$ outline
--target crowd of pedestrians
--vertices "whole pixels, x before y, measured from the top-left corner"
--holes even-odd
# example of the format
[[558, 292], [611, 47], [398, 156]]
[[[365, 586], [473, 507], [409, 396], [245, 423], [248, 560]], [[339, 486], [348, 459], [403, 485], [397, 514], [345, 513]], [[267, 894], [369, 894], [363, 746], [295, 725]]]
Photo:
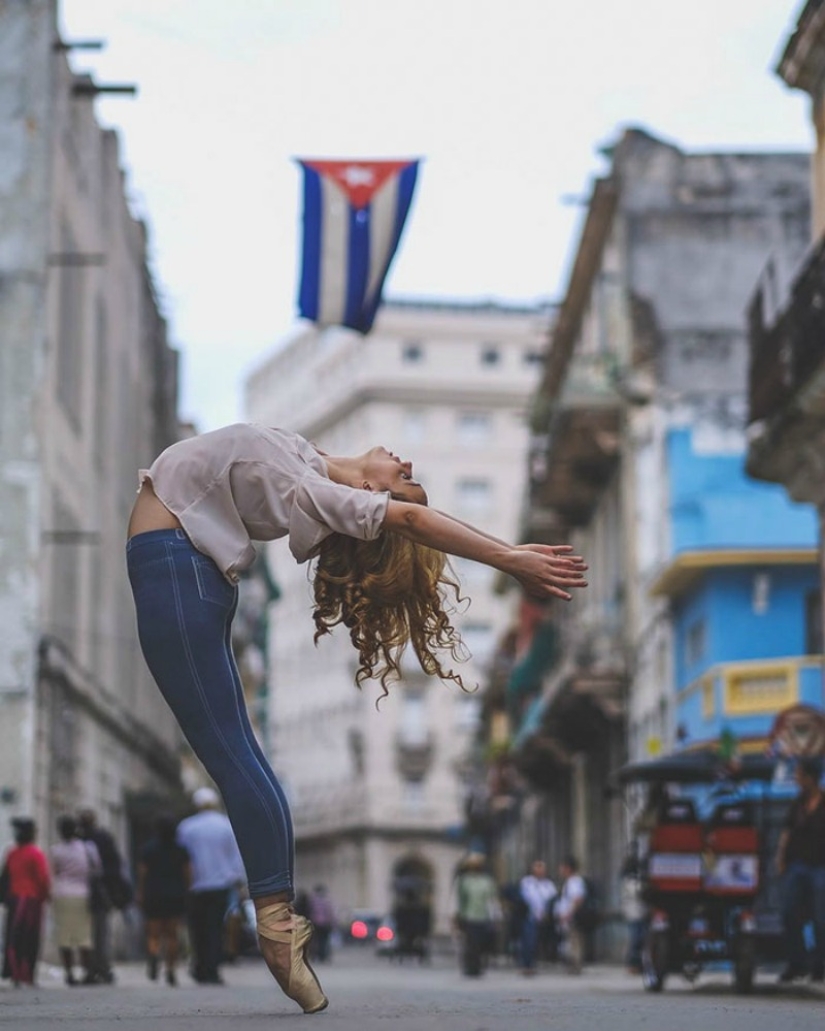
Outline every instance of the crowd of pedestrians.
[[33, 819], [21, 817], [12, 820], [14, 844], [6, 854], [0, 876], [0, 899], [6, 910], [4, 926], [2, 976], [17, 985], [34, 985], [40, 953], [47, 905], [51, 907], [52, 933], [68, 985], [109, 983], [113, 981], [109, 933], [109, 917], [113, 908], [124, 908], [131, 900], [131, 887], [122, 858], [111, 835], [98, 827], [93, 811], [84, 810], [76, 816], [65, 814], [58, 819], [56, 843], [46, 852], [37, 843], [37, 828]]
[[187, 927], [192, 979], [203, 984], [221, 984], [220, 964], [227, 956], [225, 937], [226, 917], [231, 898], [245, 898], [245, 877], [240, 854], [227, 817], [219, 809], [219, 797], [212, 788], [202, 787], [193, 794], [194, 814], [180, 821], [164, 814], [157, 819], [152, 837], [140, 849], [136, 857], [134, 886], [112, 833], [98, 825], [95, 812], [88, 809], [58, 818], [55, 843], [46, 850], [37, 845], [37, 828], [32, 818], [13, 818], [14, 843], [4, 856], [0, 876], [0, 902], [5, 908], [1, 977], [18, 986], [34, 985], [46, 929], [61, 961], [66, 985], [113, 984], [110, 917], [115, 910], [126, 912], [134, 902], [143, 919], [148, 977], [156, 981], [163, 965], [167, 984], [176, 985], [183, 926]]
[[460, 938], [462, 971], [468, 976], [480, 976], [488, 960], [494, 955], [503, 955], [520, 968], [524, 976], [534, 976], [540, 961], [558, 963], [571, 974], [581, 973], [585, 957], [586, 936], [593, 930], [592, 916], [596, 903], [594, 886], [580, 874], [578, 861], [572, 856], [565, 857], [558, 867], [558, 883], [550, 879], [545, 861], [536, 858], [523, 877], [514, 883], [499, 886], [489, 870], [486, 855], [471, 851], [458, 868], [456, 879], [454, 924]]
[[[157, 819], [153, 834], [136, 855], [134, 888], [112, 833], [99, 826], [92, 809], [58, 818], [56, 842], [48, 849], [40, 848], [35, 821], [21, 816], [11, 820], [14, 840], [0, 867], [0, 903], [5, 909], [1, 976], [17, 985], [34, 985], [45, 927], [49, 929], [68, 985], [113, 983], [110, 920], [113, 910], [125, 911], [134, 902], [143, 918], [148, 978], [158, 980], [163, 966], [166, 984], [176, 986], [183, 931], [187, 930], [191, 977], [199, 984], [221, 984], [221, 963], [232, 959], [242, 946], [228, 931], [233, 913], [246, 914], [249, 904], [241, 855], [230, 824], [215, 790], [203, 786], [192, 795], [193, 814], [179, 821], [166, 814]], [[564, 857], [554, 882], [543, 859], [535, 858], [521, 879], [502, 886], [495, 881], [483, 852], [469, 852], [456, 871], [454, 925], [460, 944], [462, 970], [467, 976], [480, 977], [490, 957], [503, 954], [527, 976], [534, 976], [540, 962], [560, 963], [571, 975], [582, 971], [599, 917], [595, 885], [581, 873], [576, 857]], [[781, 890], [786, 962], [779, 981], [789, 982], [808, 975], [815, 981], [825, 980], [825, 800], [821, 759], [800, 759], [795, 769], [799, 793], [788, 810], [775, 859]], [[646, 924], [643, 866], [637, 850], [630, 848], [621, 871], [621, 903], [627, 926], [627, 969], [642, 972]], [[312, 957], [319, 962], [329, 961], [338, 920], [327, 887], [321, 884], [295, 898], [295, 909], [313, 922]], [[254, 918], [241, 917], [254, 937]]]

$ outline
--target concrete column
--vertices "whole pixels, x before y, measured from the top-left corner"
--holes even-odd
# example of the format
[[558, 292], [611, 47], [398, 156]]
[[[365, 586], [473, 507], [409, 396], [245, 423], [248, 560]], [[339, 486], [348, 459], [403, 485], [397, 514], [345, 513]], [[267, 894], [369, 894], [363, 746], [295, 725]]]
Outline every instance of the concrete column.
[[575, 755], [572, 768], [571, 785], [572, 820], [571, 837], [572, 852], [581, 864], [585, 864], [589, 853], [588, 801], [587, 778], [587, 757], [585, 753]]
[[812, 183], [813, 191], [812, 232], [814, 240], [818, 240], [825, 232], [825, 107], [824, 98], [820, 95], [813, 98], [812, 113], [812, 119], [816, 136], [816, 148], [812, 158]]
[[[817, 505], [817, 509], [819, 524], [818, 554], [819, 560], [820, 584], [821, 599], [820, 606], [820, 617], [822, 636], [822, 641], [825, 642], [825, 500]], [[825, 682], [823, 682], [823, 697], [825, 697]], [[823, 666], [822, 674], [825, 679], [825, 666]]]

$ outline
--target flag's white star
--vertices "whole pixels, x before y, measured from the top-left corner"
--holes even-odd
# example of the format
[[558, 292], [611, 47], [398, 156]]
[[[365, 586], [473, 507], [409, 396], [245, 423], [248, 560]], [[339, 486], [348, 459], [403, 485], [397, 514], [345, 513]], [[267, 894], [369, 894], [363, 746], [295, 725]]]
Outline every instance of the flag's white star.
[[340, 177], [348, 186], [353, 187], [364, 185], [371, 185], [375, 178], [375, 174], [372, 169], [364, 166], [354, 165], [349, 165], [341, 171]]

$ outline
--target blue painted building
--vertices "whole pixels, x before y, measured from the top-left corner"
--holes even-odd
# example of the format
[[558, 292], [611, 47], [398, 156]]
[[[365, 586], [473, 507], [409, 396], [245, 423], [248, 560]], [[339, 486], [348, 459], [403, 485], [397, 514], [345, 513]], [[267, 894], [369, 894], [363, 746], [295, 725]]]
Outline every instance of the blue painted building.
[[718, 739], [723, 730], [731, 731], [745, 748], [762, 746], [777, 711], [799, 702], [823, 706], [821, 625], [816, 513], [812, 506], [791, 503], [782, 487], [749, 480], [744, 469], [745, 454], [708, 446], [694, 427], [671, 428], [667, 440], [668, 497], [672, 559], [654, 584], [654, 593], [670, 599], [672, 618], [676, 724], [679, 738], [687, 748]]

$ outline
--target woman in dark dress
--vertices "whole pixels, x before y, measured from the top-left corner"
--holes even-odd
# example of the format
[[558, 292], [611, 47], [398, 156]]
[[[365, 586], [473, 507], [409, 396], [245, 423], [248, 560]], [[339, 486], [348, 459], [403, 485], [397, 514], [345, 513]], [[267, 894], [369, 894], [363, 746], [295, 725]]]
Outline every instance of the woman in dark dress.
[[26, 818], [14, 818], [12, 822], [16, 844], [10, 850], [4, 863], [8, 876], [7, 914], [2, 976], [17, 985], [33, 985], [40, 948], [43, 911], [44, 905], [50, 894], [50, 877], [46, 856], [35, 843], [36, 828], [33, 820]]
[[176, 970], [180, 925], [186, 911], [186, 901], [190, 878], [190, 862], [187, 850], [176, 842], [176, 823], [171, 817], [163, 816], [157, 820], [156, 835], [142, 850], [138, 866], [138, 880], [136, 900], [144, 915], [148, 959], [147, 974], [152, 981], [157, 979], [161, 958], [165, 959], [167, 983], [171, 986], [177, 985]]

